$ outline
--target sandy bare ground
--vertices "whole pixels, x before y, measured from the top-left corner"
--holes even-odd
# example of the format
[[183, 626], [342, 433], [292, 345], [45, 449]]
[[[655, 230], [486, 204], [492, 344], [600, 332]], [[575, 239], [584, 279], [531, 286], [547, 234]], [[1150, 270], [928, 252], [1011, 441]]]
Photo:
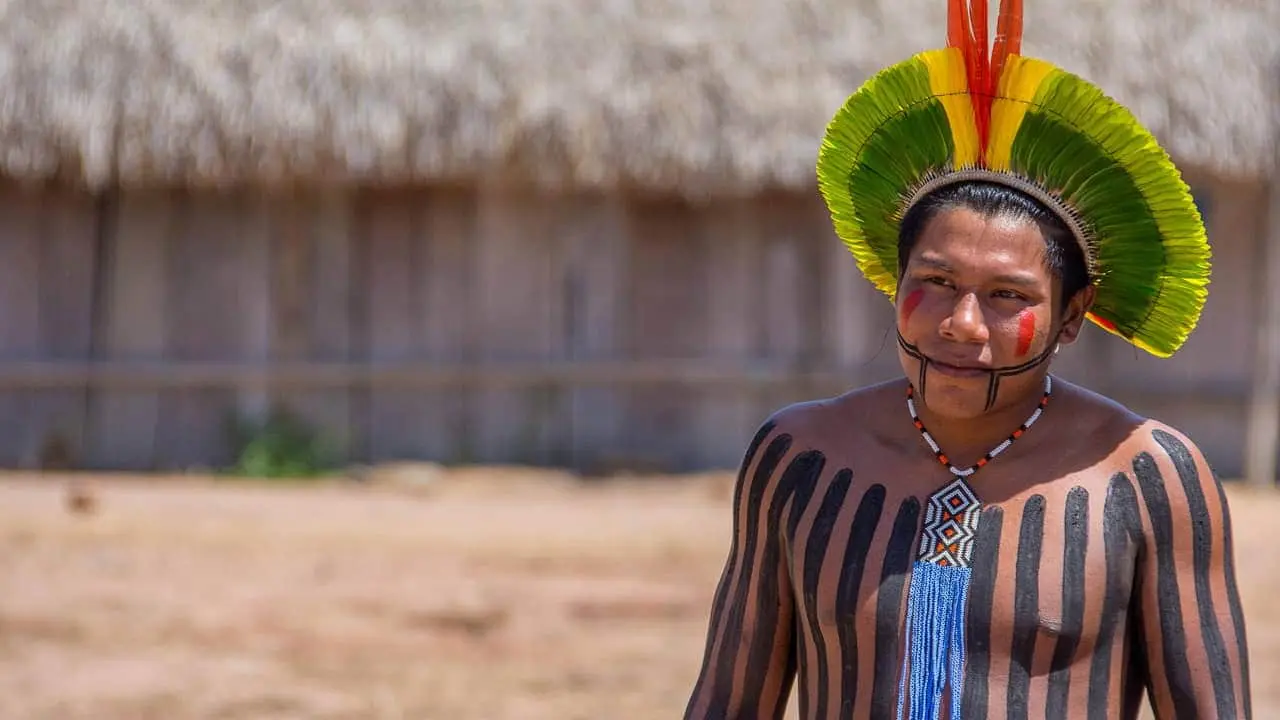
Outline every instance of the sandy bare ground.
[[[707, 609], [728, 541], [727, 476], [580, 487], [556, 475], [501, 469], [439, 474], [409, 469], [385, 474], [369, 485], [273, 486], [182, 478], [94, 478], [97, 512], [75, 516], [64, 509], [65, 478], [10, 476], [0, 480], [0, 719], [138, 720], [335, 718], [485, 720], [661, 719], [679, 717], [700, 660]], [[1280, 607], [1269, 601], [1280, 593], [1280, 561], [1271, 542], [1280, 496], [1233, 493], [1242, 588], [1251, 632], [1256, 718], [1280, 717]]]

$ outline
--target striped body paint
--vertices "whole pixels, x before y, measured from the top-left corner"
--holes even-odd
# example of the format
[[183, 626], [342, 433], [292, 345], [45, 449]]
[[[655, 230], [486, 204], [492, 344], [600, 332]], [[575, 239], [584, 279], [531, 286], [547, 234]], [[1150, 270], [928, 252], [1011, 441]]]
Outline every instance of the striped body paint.
[[1230, 547], [1229, 517], [1220, 485], [1185, 441], [1163, 430], [1147, 431], [1144, 449], [1121, 461], [1124, 471], [1090, 471], [1073, 476], [1072, 485], [1035, 483], [1036, 492], [984, 506], [971, 547], [963, 621], [964, 663], [957, 687], [944, 686], [937, 702], [913, 702], [908, 679], [913, 661], [909, 601], [918, 578], [922, 530], [929, 524], [928, 507], [897, 482], [875, 482], [844, 454], [767, 424], [753, 440], [739, 473], [729, 557], [713, 598], [703, 665], [684, 718], [783, 718], [794, 688], [801, 720], [895, 718], [900, 702], [910, 720], [982, 718], [993, 712], [1008, 718], [1132, 720], [1148, 687], [1163, 717], [1251, 718], [1247, 646]]

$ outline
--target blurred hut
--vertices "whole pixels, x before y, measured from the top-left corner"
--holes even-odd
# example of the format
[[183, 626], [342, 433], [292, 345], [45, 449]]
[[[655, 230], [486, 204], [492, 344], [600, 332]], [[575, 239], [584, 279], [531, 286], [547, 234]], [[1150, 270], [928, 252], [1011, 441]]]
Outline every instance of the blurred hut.
[[[778, 405], [887, 377], [895, 368], [888, 303], [863, 282], [832, 232], [812, 178], [819, 138], [830, 115], [870, 72], [943, 39], [943, 0], [659, 0], [655, 2], [290, 0], [267, 3], [160, 0], [13, 0], [0, 17], [0, 466], [35, 467], [56, 446], [82, 468], [171, 468], [227, 464], [236, 450], [226, 423], [286, 408], [319, 431], [352, 463], [409, 458], [567, 465], [589, 470], [623, 463], [680, 469], [734, 465], [753, 428]], [[1123, 0], [1070, 6], [1028, 2], [1026, 51], [1083, 73], [1133, 108], [1169, 147], [1204, 205], [1216, 251], [1216, 280], [1202, 326], [1176, 360], [1156, 362], [1095, 331], [1062, 359], [1063, 372], [1190, 432], [1226, 477], [1242, 472], [1247, 416], [1275, 413], [1277, 348], [1259, 334], [1280, 273], [1264, 261], [1265, 238], [1280, 225], [1272, 152], [1280, 11], [1274, 1]]]

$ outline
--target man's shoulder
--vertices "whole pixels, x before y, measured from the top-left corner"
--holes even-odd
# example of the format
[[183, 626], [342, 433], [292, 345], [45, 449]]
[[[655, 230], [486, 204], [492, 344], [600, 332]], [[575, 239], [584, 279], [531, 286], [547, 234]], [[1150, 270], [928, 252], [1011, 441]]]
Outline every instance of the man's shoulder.
[[1159, 419], [1145, 416], [1107, 397], [1076, 388], [1084, 422], [1098, 423], [1095, 437], [1111, 447], [1109, 466], [1116, 472], [1122, 472], [1133, 481], [1140, 497], [1166, 505], [1177, 506], [1211, 496], [1216, 499], [1220, 489], [1219, 480], [1201, 450], [1190, 436], [1178, 427]]
[[772, 434], [787, 434], [797, 438], [817, 438], [837, 428], [846, 433], [872, 430], [875, 426], [874, 420], [895, 402], [900, 402], [905, 386], [905, 380], [898, 379], [856, 388], [839, 395], [794, 402], [778, 408], [767, 417], [763, 425]]
[[1220, 481], [1201, 450], [1189, 436], [1176, 427], [1156, 419], [1146, 418], [1135, 430], [1123, 450], [1123, 456], [1129, 463], [1132, 476], [1144, 496], [1162, 495], [1174, 506], [1182, 505], [1189, 501], [1202, 501], [1208, 495], [1217, 496], [1221, 490]]
[[1160, 420], [1145, 416], [1115, 399], [1078, 385], [1058, 379], [1059, 393], [1063, 394], [1070, 425], [1067, 429], [1071, 434], [1111, 448], [1113, 457], [1132, 459], [1142, 453], [1168, 458], [1171, 448], [1181, 448], [1198, 455], [1199, 451], [1188, 437], [1178, 429]]

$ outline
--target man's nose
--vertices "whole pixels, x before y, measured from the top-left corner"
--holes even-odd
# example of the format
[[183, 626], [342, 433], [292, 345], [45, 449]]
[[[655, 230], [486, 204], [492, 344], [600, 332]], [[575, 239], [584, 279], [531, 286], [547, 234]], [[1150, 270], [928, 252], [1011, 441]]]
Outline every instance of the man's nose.
[[974, 293], [965, 293], [958, 297], [951, 314], [944, 318], [940, 329], [943, 336], [950, 340], [957, 342], [976, 343], [985, 343], [989, 338], [989, 333], [981, 307]]

